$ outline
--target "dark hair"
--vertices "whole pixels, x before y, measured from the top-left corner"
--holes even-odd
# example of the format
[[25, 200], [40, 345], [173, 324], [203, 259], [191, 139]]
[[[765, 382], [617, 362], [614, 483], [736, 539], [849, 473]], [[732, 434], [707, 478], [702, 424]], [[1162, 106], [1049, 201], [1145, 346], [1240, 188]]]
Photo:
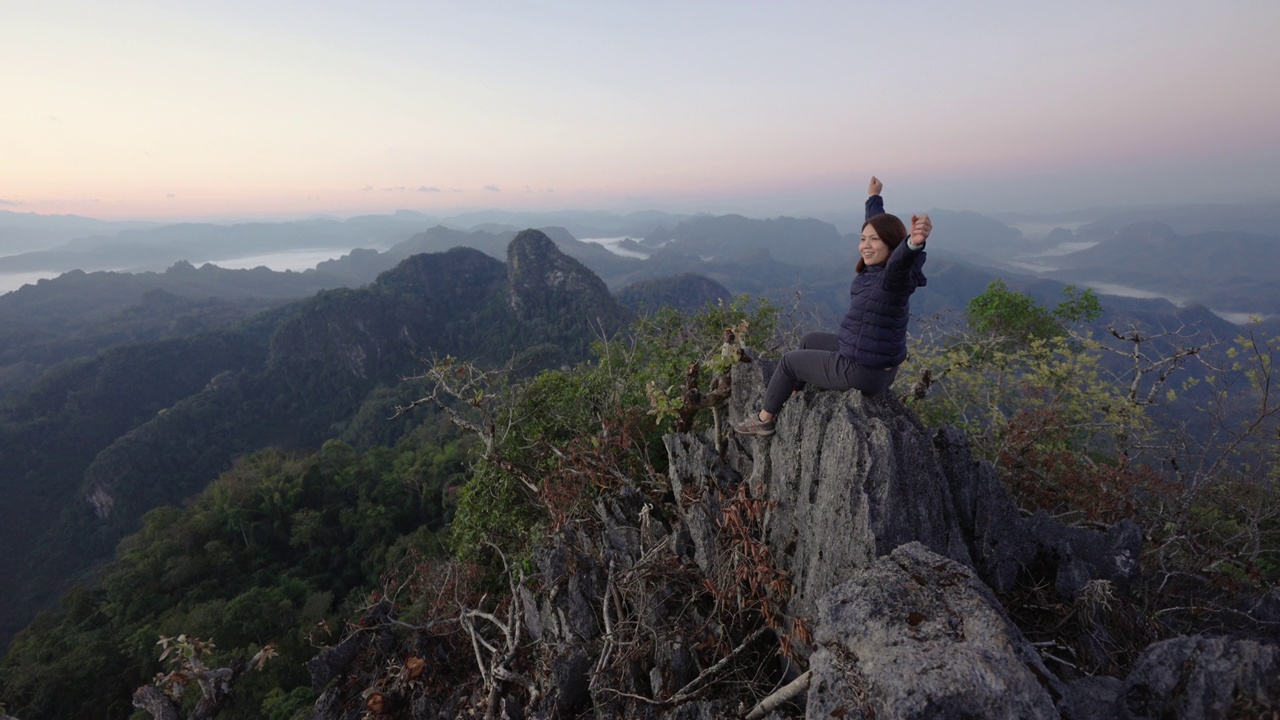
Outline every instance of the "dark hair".
[[[888, 247], [891, 253], [907, 236], [907, 231], [903, 221], [894, 215], [885, 213], [874, 216], [867, 220], [862, 227], [864, 231], [867, 225], [871, 225], [879, 237]], [[857, 274], [863, 273], [867, 266], [864, 259], [859, 257], [856, 269]]]

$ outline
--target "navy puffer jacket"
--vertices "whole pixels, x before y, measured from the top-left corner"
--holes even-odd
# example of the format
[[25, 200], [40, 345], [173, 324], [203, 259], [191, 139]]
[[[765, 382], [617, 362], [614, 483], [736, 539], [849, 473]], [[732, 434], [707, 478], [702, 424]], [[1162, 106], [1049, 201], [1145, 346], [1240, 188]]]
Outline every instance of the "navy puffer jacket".
[[[906, 335], [909, 318], [909, 298], [916, 288], [928, 284], [922, 270], [927, 254], [923, 249], [912, 250], [909, 237], [899, 244], [885, 263], [868, 267], [854, 278], [850, 288], [851, 298], [850, 308], [841, 322], [839, 340], [841, 354], [862, 366], [872, 368], [889, 368], [899, 365], [907, 356]], [[867, 200], [867, 218], [884, 211], [880, 196], [873, 196]]]

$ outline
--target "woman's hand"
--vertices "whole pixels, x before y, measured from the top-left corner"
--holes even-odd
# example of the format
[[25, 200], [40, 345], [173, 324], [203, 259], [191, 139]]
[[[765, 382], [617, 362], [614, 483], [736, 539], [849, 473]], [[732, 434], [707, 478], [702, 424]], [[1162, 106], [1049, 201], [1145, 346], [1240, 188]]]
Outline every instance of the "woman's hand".
[[924, 245], [931, 232], [932, 228], [931, 220], [926, 213], [921, 215], [913, 215], [911, 221], [910, 240], [911, 244], [917, 246]]
[[874, 176], [872, 176], [868, 186], [868, 195], [871, 196], [881, 194], [883, 187], [883, 183]]

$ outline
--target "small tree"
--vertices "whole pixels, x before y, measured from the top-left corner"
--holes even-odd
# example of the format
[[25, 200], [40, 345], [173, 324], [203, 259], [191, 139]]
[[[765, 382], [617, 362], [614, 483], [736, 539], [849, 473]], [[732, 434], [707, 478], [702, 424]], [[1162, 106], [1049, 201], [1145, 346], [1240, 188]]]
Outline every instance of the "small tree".
[[1064, 300], [1051, 310], [997, 280], [968, 304], [963, 325], [949, 325], [936, 318], [925, 326], [924, 336], [915, 343], [902, 375], [919, 379], [906, 399], [929, 425], [953, 425], [965, 430], [979, 455], [993, 462], [1003, 473], [1021, 503], [1055, 512], [1075, 511], [1096, 519], [1114, 519], [1131, 510], [1129, 484], [1152, 482], [1129, 465], [1127, 448], [1147, 432], [1148, 422], [1140, 407], [1129, 404], [1106, 377], [1096, 349], [1088, 338], [1072, 331], [1072, 325], [1098, 319], [1102, 306], [1091, 291], [1064, 287]]

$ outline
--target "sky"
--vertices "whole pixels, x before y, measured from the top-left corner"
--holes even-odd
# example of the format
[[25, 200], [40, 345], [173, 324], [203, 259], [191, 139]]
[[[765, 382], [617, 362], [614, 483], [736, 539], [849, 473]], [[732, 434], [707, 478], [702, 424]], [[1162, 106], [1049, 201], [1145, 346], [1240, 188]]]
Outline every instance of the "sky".
[[132, 220], [335, 217], [409, 209], [436, 215], [477, 209], [726, 212], [765, 217], [859, 210], [869, 176], [878, 175], [894, 205], [987, 212], [1067, 210], [1099, 205], [1280, 200], [1280, 3], [1273, 0], [1125, 0], [1057, 2], [646, 0], [642, 2], [364, 0], [360, 2], [0, 0], [0, 210]]

